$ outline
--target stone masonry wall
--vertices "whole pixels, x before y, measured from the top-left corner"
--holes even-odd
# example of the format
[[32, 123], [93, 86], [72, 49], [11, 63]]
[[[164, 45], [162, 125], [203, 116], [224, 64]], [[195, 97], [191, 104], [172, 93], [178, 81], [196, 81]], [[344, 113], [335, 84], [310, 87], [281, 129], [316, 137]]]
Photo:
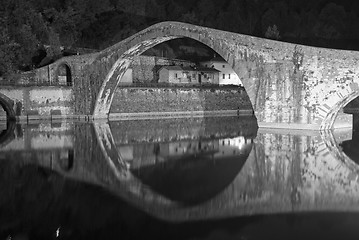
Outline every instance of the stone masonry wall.
[[14, 75], [12, 79], [7, 80], [10, 85], [19, 85], [23, 86], [30, 85], [28, 86], [41, 85], [59, 85], [58, 74], [58, 69], [60, 65], [66, 64], [70, 68], [72, 79], [72, 81], [77, 81], [75, 80], [81, 73], [82, 69], [84, 65], [89, 64], [93, 61], [97, 54], [86, 54], [84, 55], [80, 55], [70, 56], [64, 57], [58, 60], [53, 63], [43, 67], [17, 75]]
[[33, 115], [44, 116], [50, 116], [54, 110], [58, 112], [55, 114], [70, 115], [74, 114], [73, 107], [73, 92], [70, 87], [48, 86], [43, 87], [23, 87], [19, 88], [9, 87], [4, 87], [0, 89], [0, 93], [4, 94], [13, 100], [15, 104], [14, 109], [16, 115], [19, 116]]
[[171, 112], [194, 111], [209, 111], [232, 110], [252, 110], [252, 106], [246, 93], [238, 88], [228, 89], [230, 88], [213, 88], [209, 89], [193, 88], [118, 88], [115, 93], [111, 108], [109, 113], [130, 113], [153, 112]]

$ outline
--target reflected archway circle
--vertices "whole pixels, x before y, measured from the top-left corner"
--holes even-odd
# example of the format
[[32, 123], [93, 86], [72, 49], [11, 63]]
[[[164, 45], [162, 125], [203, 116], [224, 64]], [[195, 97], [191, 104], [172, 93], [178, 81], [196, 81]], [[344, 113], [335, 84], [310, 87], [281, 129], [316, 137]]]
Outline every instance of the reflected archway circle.
[[[93, 125], [98, 143], [104, 157], [116, 180], [116, 184], [107, 186], [110, 188], [116, 187], [115, 191], [119, 193], [123, 199], [125, 199], [145, 210], [157, 214], [157, 211], [162, 214], [166, 215], [166, 212], [177, 212], [185, 206], [190, 207], [195, 207], [213, 199], [226, 189], [238, 175], [250, 154], [253, 154], [251, 143], [245, 153], [233, 158], [227, 157], [215, 162], [206, 155], [195, 157], [191, 156], [190, 158], [185, 157], [181, 162], [177, 161], [170, 161], [169, 165], [172, 170], [166, 171], [159, 170], [159, 165], [163, 166], [163, 164], [155, 165], [149, 169], [138, 170], [145, 174], [149, 172], [148, 178], [141, 174], [139, 175], [135, 172], [139, 169], [131, 169], [129, 164], [123, 158], [117, 147], [110, 127], [107, 122], [95, 121]], [[161, 180], [166, 179], [173, 182], [167, 186], [157, 185], [158, 181], [163, 181]], [[168, 192], [163, 187], [177, 188], [177, 190]], [[125, 191], [116, 191], [121, 188]], [[174, 169], [178, 170], [175, 175]], [[182, 175], [187, 173], [187, 176]]]
[[15, 129], [16, 125], [15, 121], [8, 121], [6, 130], [0, 131], [0, 149], [5, 146], [14, 139], [15, 139]]
[[358, 175], [359, 175], [359, 164], [354, 161], [345, 153], [340, 145], [335, 138], [332, 130], [324, 130], [326, 131], [321, 131], [321, 137], [323, 140], [327, 148], [328, 153], [329, 152], [337, 159], [350, 171]]
[[7, 115], [7, 120], [15, 120], [14, 102], [14, 101], [5, 95], [1, 93], [0, 94], [0, 105], [5, 111]]

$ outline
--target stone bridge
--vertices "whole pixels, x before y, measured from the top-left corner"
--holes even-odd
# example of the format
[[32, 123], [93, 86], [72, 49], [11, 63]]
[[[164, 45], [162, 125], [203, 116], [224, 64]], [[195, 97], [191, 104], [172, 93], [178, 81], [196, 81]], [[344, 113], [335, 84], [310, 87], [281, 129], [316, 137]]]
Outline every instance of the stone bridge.
[[327, 129], [332, 128], [339, 110], [350, 101], [359, 96], [358, 78], [359, 72], [359, 52], [319, 48], [292, 44], [259, 38], [176, 22], [163, 22], [152, 26], [100, 52], [94, 61], [83, 68], [83, 75], [75, 85], [75, 102], [78, 107], [77, 111], [88, 114], [92, 114], [94, 118], [106, 118], [109, 112], [115, 90], [127, 68], [135, 56], [158, 44], [172, 39], [186, 37], [196, 40], [210, 47], [220, 55], [229, 63], [240, 78], [248, 94], [260, 127], [275, 127], [309, 129]]
[[[72, 94], [73, 107], [72, 111], [74, 115], [89, 115], [95, 119], [108, 118], [115, 91], [124, 74], [134, 57], [162, 42], [177, 38], [189, 38], [200, 42], [210, 47], [220, 55], [229, 63], [240, 78], [248, 95], [260, 127], [290, 128], [303, 129], [329, 129], [337, 127], [336, 121], [339, 110], [352, 100], [359, 96], [359, 52], [317, 48], [264, 39], [177, 22], [163, 22], [152, 26], [102, 51], [88, 55], [69, 57], [61, 59], [47, 68], [54, 69], [64, 61], [72, 72], [73, 79]], [[47, 74], [51, 76], [50, 69]]]

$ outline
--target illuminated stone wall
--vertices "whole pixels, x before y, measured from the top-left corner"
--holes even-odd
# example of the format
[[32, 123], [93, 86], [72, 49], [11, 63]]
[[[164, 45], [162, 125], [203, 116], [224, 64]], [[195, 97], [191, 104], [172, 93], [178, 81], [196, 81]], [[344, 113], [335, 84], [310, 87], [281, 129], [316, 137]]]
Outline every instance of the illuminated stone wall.
[[65, 115], [74, 115], [73, 104], [73, 92], [71, 87], [47, 86], [49, 87], [4, 87], [0, 89], [0, 93], [10, 98], [14, 102], [13, 109], [17, 117], [18, 116], [25, 116], [29, 115], [34, 116], [46, 116], [50, 117], [50, 116], [54, 110], [58, 111], [57, 115], [58, 114]]
[[252, 114], [252, 108], [248, 97], [246, 93], [238, 88], [229, 89], [221, 88], [202, 89], [200, 88], [120, 88], [116, 91], [110, 112], [110, 116], [116, 113], [156, 113], [197, 112], [203, 112], [218, 111], [231, 110], [235, 111], [239, 110], [243, 113]]

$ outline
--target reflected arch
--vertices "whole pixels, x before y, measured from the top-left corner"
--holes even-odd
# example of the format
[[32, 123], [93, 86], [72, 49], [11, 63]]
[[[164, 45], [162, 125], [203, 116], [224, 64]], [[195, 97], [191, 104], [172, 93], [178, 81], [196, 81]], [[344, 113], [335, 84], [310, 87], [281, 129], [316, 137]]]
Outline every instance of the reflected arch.
[[[177, 218], [177, 213], [183, 217], [186, 213], [187, 209], [195, 208], [201, 205], [215, 200], [219, 196], [230, 189], [231, 184], [241, 171], [249, 157], [253, 157], [253, 140], [248, 142], [242, 153], [231, 159], [229, 156], [216, 160], [205, 155], [200, 154], [191, 156], [187, 155], [181, 159], [174, 158], [160, 164], [148, 165], [139, 168], [130, 166], [119, 150], [110, 126], [108, 122], [102, 121], [94, 121], [93, 125], [97, 140], [96, 147], [100, 147], [99, 152], [104, 159], [101, 163], [106, 163], [110, 171], [106, 170], [106, 184], [111, 189], [115, 190], [121, 197], [137, 207], [157, 216], [165, 219], [168, 214]], [[158, 182], [158, 176], [161, 180], [170, 178], [169, 188], [175, 187], [180, 192], [176, 193], [166, 191], [163, 187], [164, 182]], [[173, 169], [181, 168], [182, 163], [184, 167], [174, 174]], [[172, 166], [176, 165], [177, 167], [165, 167], [167, 163]], [[165, 173], [159, 169], [164, 167]], [[155, 182], [159, 183], [163, 186], [158, 186]], [[152, 172], [155, 175], [148, 174]], [[191, 164], [190, 170], [188, 165]]]
[[11, 121], [15, 120], [15, 112], [13, 108], [14, 106], [14, 101], [9, 98], [5, 95], [1, 93], [0, 94], [0, 105], [6, 113], [6, 117], [7, 121]]
[[[177, 221], [223, 217], [223, 210], [233, 216], [243, 216], [265, 214], [296, 213], [321, 209], [330, 210], [347, 210], [347, 206], [337, 199], [357, 199], [359, 188], [356, 180], [359, 173], [359, 166], [350, 160], [341, 152], [331, 131], [313, 132], [299, 139], [296, 132], [289, 131], [283, 135], [292, 135], [292, 140], [297, 139], [301, 141], [294, 142], [280, 136], [283, 132], [275, 135], [275, 139], [281, 139], [289, 144], [295, 144], [296, 148], [314, 152], [308, 153], [303, 152], [300, 157], [307, 164], [295, 164], [285, 168], [292, 180], [298, 181], [293, 186], [300, 186], [300, 192], [294, 191], [309, 199], [322, 199], [325, 201], [300, 201], [295, 203], [287, 200], [293, 198], [291, 187], [287, 188], [289, 176], [284, 182], [281, 174], [278, 175], [278, 182], [273, 179], [266, 184], [270, 176], [274, 176], [275, 170], [269, 170], [274, 162], [266, 161], [268, 155], [264, 151], [271, 148], [273, 152], [272, 159], [276, 162], [279, 158], [287, 167], [288, 160], [287, 153], [278, 158], [278, 149], [274, 147], [264, 130], [264, 136], [260, 139], [256, 139], [248, 158], [243, 168], [246, 172], [238, 178], [243, 180], [250, 176], [257, 180], [260, 185], [247, 188], [248, 184], [243, 184], [243, 189], [236, 193], [235, 198], [225, 198], [217, 202], [220, 198], [210, 198], [213, 200], [201, 202], [197, 205], [186, 205], [180, 204], [157, 190], [153, 192], [149, 187], [148, 182], [144, 184], [137, 177], [117, 152], [109, 126], [96, 122], [95, 131], [98, 135], [105, 158], [118, 180], [119, 186], [115, 189], [127, 189], [120, 192], [121, 197], [138, 207], [160, 218]], [[257, 194], [257, 190], [263, 193], [270, 193], [273, 187], [283, 189], [279, 198], [274, 194]], [[324, 181], [335, 188], [317, 187], [315, 183], [319, 184]], [[282, 148], [290, 154], [294, 153], [292, 148]], [[258, 168], [257, 173], [253, 175], [253, 168]], [[248, 195], [251, 188], [255, 191]], [[317, 192], [312, 189], [313, 183]], [[340, 188], [341, 192], [335, 192]], [[278, 172], [283, 173], [281, 168]], [[337, 193], [341, 196], [336, 198]], [[268, 170], [267, 174], [262, 173]], [[331, 199], [326, 202], [326, 198]], [[311, 139], [316, 141], [307, 141]], [[301, 178], [304, 182], [299, 181]]]
[[6, 129], [1, 131], [0, 129], [0, 149], [5, 146], [14, 139], [15, 139], [15, 129], [16, 125], [15, 121], [8, 121], [7, 124]]
[[321, 131], [321, 137], [326, 146], [328, 152], [337, 159], [340, 161], [337, 161], [342, 163], [344, 167], [353, 173], [359, 175], [359, 165], [357, 161], [353, 160], [350, 156], [350, 154], [346, 153], [345, 152], [343, 148], [344, 146], [341, 145], [334, 135], [332, 130], [323, 130], [325, 131]]
[[[199, 31], [193, 30], [180, 23], [169, 22], [155, 25], [119, 43], [104, 50], [97, 59], [98, 62], [104, 62], [109, 63], [107, 74], [99, 77], [104, 77], [103, 81], [100, 87], [93, 106], [93, 114], [94, 118], [107, 118], [109, 113], [115, 91], [122, 78], [132, 61], [134, 57], [139, 55], [158, 44], [177, 38], [189, 38], [199, 42], [209, 47], [222, 57], [232, 68], [241, 80], [244, 87], [249, 97], [252, 106], [255, 111], [256, 105], [255, 85], [252, 81], [251, 74], [247, 67], [248, 63], [252, 65], [251, 70], [255, 69], [266, 59], [271, 58], [268, 54], [252, 51], [246, 45], [252, 39], [245, 39], [247, 42], [238, 43], [230, 42], [226, 44], [222, 44], [217, 41], [216, 34], [216, 30], [206, 29], [206, 35]], [[245, 58], [246, 63], [240, 61]], [[195, 28], [201, 27], [193, 26]]]

